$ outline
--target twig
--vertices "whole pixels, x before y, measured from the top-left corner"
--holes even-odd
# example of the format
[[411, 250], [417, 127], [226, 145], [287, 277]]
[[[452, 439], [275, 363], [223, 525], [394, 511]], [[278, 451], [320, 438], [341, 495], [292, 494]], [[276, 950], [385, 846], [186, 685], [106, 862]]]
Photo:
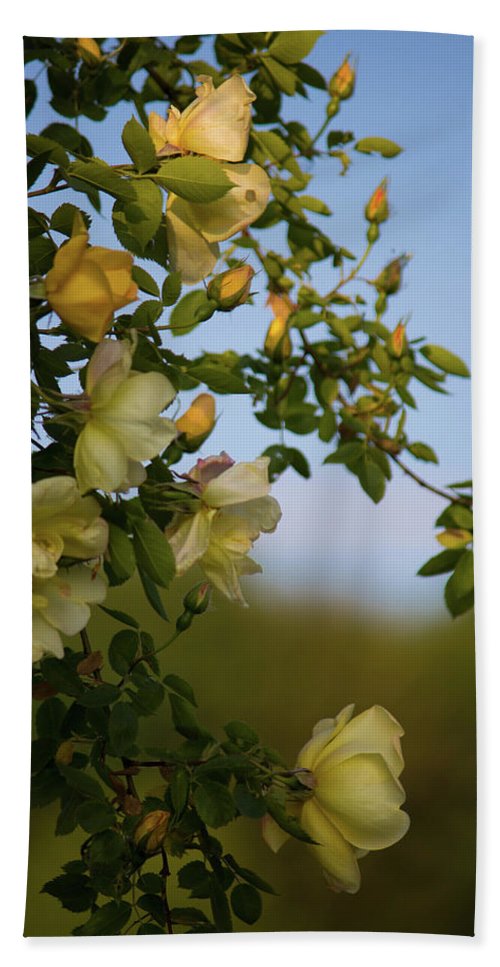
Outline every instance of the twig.
[[167, 855], [163, 846], [162, 845], [161, 850], [163, 865], [159, 875], [162, 877], [162, 886], [161, 895], [164, 907], [166, 921], [167, 925], [168, 933], [172, 935], [174, 931], [173, 928], [171, 914], [168, 902], [167, 891], [167, 879], [170, 874], [170, 871], [168, 863]]
[[473, 499], [453, 495], [439, 488], [434, 486], [426, 481], [413, 471], [405, 464], [400, 459], [397, 455], [389, 453], [390, 458], [398, 465], [403, 472], [414, 480], [418, 485], [427, 490], [434, 493], [452, 503], [470, 507]]

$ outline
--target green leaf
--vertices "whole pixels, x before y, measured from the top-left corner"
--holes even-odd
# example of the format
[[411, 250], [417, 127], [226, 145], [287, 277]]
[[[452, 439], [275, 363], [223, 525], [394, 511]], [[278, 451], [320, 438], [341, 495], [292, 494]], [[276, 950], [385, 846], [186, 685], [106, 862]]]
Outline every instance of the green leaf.
[[169, 322], [169, 328], [174, 336], [179, 336], [184, 335], [190, 332], [199, 324], [209, 318], [215, 310], [215, 304], [211, 303], [207, 296], [205, 290], [195, 290], [186, 294], [177, 304], [170, 315]]
[[473, 513], [469, 508], [458, 504], [453, 504], [446, 508], [438, 518], [436, 522], [436, 526], [441, 526], [455, 528], [462, 528], [468, 530], [473, 530]]
[[159, 874], [147, 872], [141, 875], [138, 880], [137, 885], [141, 891], [149, 893], [161, 893], [163, 886], [163, 879]]
[[169, 783], [169, 792], [173, 807], [176, 813], [177, 817], [181, 816], [187, 803], [188, 799], [190, 785], [188, 773], [184, 768], [179, 767], [174, 772]]
[[76, 913], [89, 909], [94, 901], [95, 894], [90, 884], [89, 878], [84, 875], [76, 873], [64, 873], [44, 884], [41, 891], [42, 893], [46, 893], [58, 899], [64, 908]]
[[386, 484], [386, 478], [380, 466], [373, 460], [369, 454], [366, 454], [356, 467], [358, 478], [363, 489], [374, 503], [379, 503], [385, 494]]
[[205, 204], [219, 199], [235, 186], [220, 164], [208, 158], [190, 156], [180, 158], [174, 158], [162, 163], [158, 173], [153, 176], [155, 181], [163, 187], [190, 202]]
[[200, 785], [196, 789], [193, 796], [194, 805], [202, 821], [209, 827], [218, 828], [228, 823], [235, 816], [235, 807], [233, 799], [227, 787], [212, 780], [207, 779]]
[[453, 599], [457, 601], [469, 595], [474, 590], [474, 573], [473, 562], [474, 558], [472, 550], [466, 550], [460, 557], [456, 566], [454, 573], [447, 583], [446, 590]]
[[154, 713], [162, 703], [164, 698], [165, 692], [162, 684], [156, 680], [149, 678], [144, 678], [136, 692], [128, 691], [134, 707], [139, 715], [149, 715]]
[[137, 654], [139, 645], [139, 636], [135, 630], [122, 630], [115, 635], [110, 643], [108, 655], [111, 666], [115, 672], [121, 676], [125, 676], [128, 673], [129, 669]]
[[129, 920], [132, 910], [130, 904], [121, 900], [112, 900], [96, 910], [85, 924], [74, 929], [72, 934], [80, 936], [95, 936], [118, 935]]
[[160, 296], [160, 291], [158, 285], [152, 276], [141, 267], [135, 264], [132, 268], [132, 277], [138, 286], [140, 290], [157, 298]]
[[148, 132], [133, 116], [126, 124], [122, 133], [122, 142], [128, 154], [139, 173], [143, 174], [152, 168], [157, 162], [155, 146]]
[[347, 464], [356, 463], [363, 455], [365, 451], [364, 445], [360, 442], [354, 441], [342, 444], [341, 444], [337, 450], [325, 458], [324, 464]]
[[59, 765], [58, 768], [60, 773], [70, 787], [82, 795], [91, 799], [101, 800], [105, 799], [104, 791], [98, 782], [89, 775], [83, 771], [70, 766]]
[[259, 738], [255, 731], [243, 722], [237, 721], [230, 721], [224, 728], [224, 730], [229, 739], [244, 748], [250, 748], [258, 744]]
[[131, 616], [126, 613], [119, 610], [111, 609], [103, 605], [99, 605], [100, 609], [111, 617], [120, 622], [134, 628], [139, 628], [139, 624], [134, 617]]
[[438, 368], [449, 374], [464, 377], [469, 377], [470, 373], [468, 368], [464, 362], [457, 356], [442, 347], [434, 345], [426, 345], [420, 351], [425, 358]]
[[123, 246], [139, 256], [144, 255], [146, 247], [156, 234], [160, 226], [163, 212], [163, 201], [162, 194], [158, 186], [150, 178], [134, 182], [129, 196], [117, 200], [113, 208], [112, 218], [114, 231], [118, 239]]
[[307, 30], [303, 31], [281, 31], [273, 41], [268, 49], [270, 55], [278, 60], [283, 64], [297, 64], [301, 61], [311, 52], [319, 37], [323, 35], [324, 31]]
[[104, 191], [114, 197], [123, 201], [132, 201], [135, 197], [135, 185], [119, 175], [104, 162], [94, 158], [86, 162], [77, 161], [70, 165], [67, 172], [69, 185], [76, 190], [88, 191], [89, 186]]
[[417, 574], [421, 576], [433, 576], [453, 570], [458, 560], [462, 553], [462, 550], [446, 550], [429, 559], [419, 570]]
[[144, 571], [140, 566], [138, 572], [145, 595], [150, 605], [162, 619], [168, 622], [169, 620], [168, 616], [161, 599], [156, 585]]
[[363, 139], [356, 143], [355, 148], [358, 152], [369, 154], [373, 153], [377, 153], [386, 158], [390, 158], [395, 157], [401, 153], [403, 149], [393, 142], [387, 139], [378, 137], [369, 137]]
[[36, 721], [37, 733], [40, 738], [58, 738], [60, 735], [61, 726], [67, 711], [65, 704], [58, 698], [52, 697], [43, 701], [36, 714]]
[[262, 911], [262, 900], [260, 894], [254, 887], [249, 884], [237, 884], [233, 889], [231, 895], [231, 906], [234, 913], [239, 919], [248, 924], [253, 924], [260, 918]]
[[210, 389], [220, 394], [237, 394], [250, 393], [249, 389], [241, 378], [226, 367], [218, 365], [203, 364], [189, 368], [189, 376], [193, 377], [203, 383]]
[[234, 789], [234, 798], [237, 808], [242, 815], [255, 819], [263, 817], [267, 811], [267, 804], [264, 798], [253, 793], [243, 784], [237, 784]]
[[114, 705], [111, 711], [109, 722], [109, 737], [114, 753], [119, 756], [126, 755], [134, 743], [137, 736], [138, 728], [138, 719], [137, 712], [129, 702], [121, 702]]
[[210, 881], [210, 898], [211, 910], [215, 926], [218, 932], [223, 933], [232, 932], [233, 928], [229, 904], [225, 891], [218, 879], [213, 876]]
[[227, 864], [237, 875], [239, 879], [243, 879], [259, 890], [273, 895], [277, 895], [273, 887], [251, 870], [242, 867], [236, 862], [231, 854], [225, 854], [224, 859]]
[[417, 442], [408, 446], [407, 449], [415, 458], [428, 462], [439, 463], [438, 458], [432, 448], [421, 442]]
[[91, 220], [88, 215], [77, 207], [68, 203], [64, 203], [56, 209], [51, 218], [50, 226], [52, 230], [71, 237], [75, 218], [78, 215], [89, 229]]
[[164, 677], [163, 681], [166, 686], [173, 691], [184, 698], [195, 707], [197, 706], [193, 690], [190, 684], [180, 677], [174, 674], [169, 674]]
[[161, 298], [164, 306], [170, 306], [176, 303], [180, 295], [182, 287], [181, 274], [178, 272], [171, 272], [165, 279], [162, 289]]
[[199, 725], [191, 703], [181, 696], [175, 693], [169, 692], [169, 698], [171, 709], [173, 723], [176, 730], [182, 735], [189, 739], [195, 739], [199, 738], [202, 731]]
[[27, 134], [27, 152], [29, 156], [35, 157], [41, 154], [46, 155], [51, 164], [64, 168], [68, 167], [69, 159], [67, 153], [57, 142], [49, 138], [38, 135]]
[[209, 889], [210, 875], [204, 864], [199, 859], [188, 863], [179, 870], [177, 875], [179, 888], [197, 891], [208, 892]]
[[295, 92], [297, 81], [296, 75], [281, 63], [277, 60], [270, 56], [266, 56], [263, 62], [276, 86], [286, 94], [291, 97]]
[[114, 809], [109, 803], [105, 803], [90, 801], [85, 801], [77, 808], [77, 817], [79, 825], [81, 825], [83, 829], [92, 834], [100, 832], [114, 825], [117, 817]]
[[140, 909], [144, 910], [150, 914], [158, 924], [163, 926], [166, 922], [165, 908], [164, 903], [161, 897], [155, 894], [145, 894], [137, 900], [137, 905]]
[[78, 703], [87, 708], [101, 708], [110, 705], [120, 697], [120, 690], [114, 685], [103, 683], [92, 689], [86, 690], [83, 694], [78, 697]]
[[169, 543], [162, 532], [152, 520], [148, 518], [143, 520], [135, 520], [134, 525], [134, 533], [133, 542], [136, 559], [139, 566], [155, 584], [167, 589], [175, 575], [176, 568], [174, 555]]
[[111, 585], [112, 586], [120, 585], [130, 578], [135, 571], [136, 565], [135, 557], [132, 543], [130, 539], [123, 529], [114, 524], [109, 523], [109, 537], [106, 558], [104, 566]]
[[72, 154], [78, 154], [90, 157], [93, 153], [90, 143], [85, 136], [80, 133], [73, 127], [67, 124], [55, 122], [48, 125], [41, 133], [41, 135], [54, 141], [61, 145]]
[[205, 914], [197, 908], [193, 907], [176, 907], [171, 909], [171, 915], [173, 923], [185, 924], [189, 925], [208, 924], [208, 920]]
[[42, 660], [41, 665], [41, 669], [44, 679], [59, 692], [74, 697], [80, 696], [83, 692], [83, 686], [81, 681], [75, 670], [68, 665], [66, 660], [48, 657]]

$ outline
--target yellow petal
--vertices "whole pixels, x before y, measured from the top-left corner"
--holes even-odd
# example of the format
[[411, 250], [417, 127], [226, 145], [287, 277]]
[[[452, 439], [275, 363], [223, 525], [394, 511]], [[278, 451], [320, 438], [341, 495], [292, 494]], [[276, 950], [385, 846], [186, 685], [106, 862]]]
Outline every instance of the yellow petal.
[[270, 195], [270, 181], [265, 171], [256, 164], [226, 164], [221, 166], [235, 186], [221, 198], [211, 203], [203, 204], [185, 203], [190, 223], [202, 233], [207, 242], [215, 242], [227, 239], [259, 218], [265, 209]]
[[129, 252], [112, 250], [95, 246], [88, 249], [85, 255], [85, 262], [91, 262], [97, 265], [104, 273], [111, 290], [114, 310], [118, 310], [138, 298], [138, 286], [132, 279], [131, 274], [133, 263], [133, 257]]
[[334, 825], [329, 821], [313, 798], [305, 802], [301, 815], [301, 823], [306, 832], [320, 845], [310, 846], [318, 861], [327, 875], [327, 882], [332, 889], [353, 894], [359, 891], [360, 883], [360, 876], [358, 864], [354, 851]]
[[346, 707], [334, 718], [327, 718], [319, 721], [314, 727], [312, 737], [299, 754], [297, 761], [297, 767], [304, 768], [313, 771], [316, 764], [321, 754], [331, 741], [344, 727], [351, 717], [355, 706], [352, 704]]
[[360, 849], [377, 850], [392, 845], [404, 836], [409, 826], [409, 816], [399, 808], [406, 798], [400, 782], [393, 776], [381, 754], [361, 754], [353, 756], [330, 768], [327, 758], [320, 767], [316, 766], [314, 772], [316, 780], [315, 798], [323, 811], [332, 821], [347, 841]]
[[66, 325], [78, 334], [98, 343], [103, 337], [110, 325], [114, 310], [113, 297], [110, 285], [105, 274], [101, 268], [90, 260], [82, 260], [77, 269], [65, 279], [64, 285], [59, 286], [52, 294], [46, 294], [52, 307]]
[[166, 216], [166, 224], [169, 259], [172, 270], [180, 273], [182, 280], [185, 284], [193, 284], [202, 280], [211, 273], [219, 257], [219, 250], [218, 245], [207, 241], [192, 223], [189, 203], [170, 193]]
[[167, 121], [155, 112], [151, 112], [148, 117], [148, 128], [150, 136], [158, 153], [167, 141], [167, 130], [168, 126]]
[[88, 233], [82, 233], [71, 238], [59, 248], [55, 256], [52, 268], [48, 273], [45, 280], [47, 297], [50, 301], [53, 294], [63, 285], [79, 264], [87, 248], [88, 242]]
[[175, 422], [179, 433], [185, 434], [188, 439], [195, 439], [200, 436], [204, 436], [211, 431], [215, 422], [215, 399], [211, 394], [203, 393], [196, 397], [186, 412]]
[[211, 78], [203, 78], [204, 82], [197, 100], [184, 111], [179, 120], [177, 143], [183, 150], [190, 151], [216, 159], [237, 162], [242, 160], [247, 149], [251, 120], [250, 104], [255, 100], [255, 96], [240, 75], [234, 75], [214, 90]]
[[343, 730], [338, 732], [331, 742], [318, 757], [315, 766], [315, 770], [324, 764], [326, 768], [330, 768], [353, 755], [361, 753], [378, 753], [385, 759], [386, 763], [394, 776], [399, 777], [404, 767], [404, 762], [401, 750], [400, 737], [404, 735], [404, 731], [399, 723], [387, 710], [380, 706], [374, 706], [349, 721]]

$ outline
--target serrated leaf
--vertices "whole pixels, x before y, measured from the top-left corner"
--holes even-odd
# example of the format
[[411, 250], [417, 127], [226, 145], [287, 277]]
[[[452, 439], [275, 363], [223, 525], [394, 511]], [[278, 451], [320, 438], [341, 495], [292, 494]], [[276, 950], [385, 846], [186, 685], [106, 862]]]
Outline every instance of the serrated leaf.
[[228, 823], [235, 816], [235, 805], [232, 797], [227, 787], [212, 780], [204, 780], [203, 784], [196, 788], [193, 795], [193, 803], [202, 821], [209, 827], [218, 828]]
[[464, 362], [457, 356], [442, 347], [434, 345], [425, 345], [420, 351], [425, 358], [438, 368], [449, 374], [464, 377], [469, 377], [470, 373], [468, 368]]
[[263, 64], [268, 71], [273, 81], [279, 89], [289, 96], [292, 96], [295, 92], [297, 81], [296, 75], [279, 61], [271, 56], [267, 56], [263, 60]]
[[303, 31], [299, 30], [295, 31], [281, 31], [273, 41], [268, 49], [269, 53], [283, 64], [297, 64], [305, 58], [312, 50], [320, 36], [323, 36], [324, 31], [307, 30]]
[[260, 894], [254, 887], [249, 884], [237, 884], [233, 889], [231, 893], [231, 906], [234, 913], [239, 919], [248, 924], [253, 924], [260, 918], [262, 911], [262, 900]]
[[148, 132], [133, 116], [126, 124], [122, 133], [122, 142], [128, 154], [139, 173], [143, 174], [151, 169], [157, 162], [155, 146]]
[[217, 200], [224, 196], [234, 185], [220, 164], [213, 160], [208, 158], [189, 156], [190, 157], [174, 158], [163, 162], [157, 174], [153, 176], [155, 181], [163, 187], [184, 199], [191, 202], [204, 204]]
[[169, 784], [169, 792], [173, 807], [176, 813], [177, 817], [181, 816], [187, 803], [190, 785], [188, 773], [181, 767], [176, 769], [171, 778]]
[[90, 908], [95, 898], [95, 894], [92, 888], [88, 877], [78, 873], [68, 873], [70, 872], [58, 876], [43, 885], [41, 892], [46, 893], [58, 899], [64, 908], [76, 913], [81, 912]]
[[89, 187], [102, 190], [116, 198], [125, 201], [133, 201], [135, 197], [135, 187], [132, 183], [119, 175], [105, 163], [95, 158], [85, 162], [77, 161], [69, 165], [67, 172], [68, 182], [74, 189], [87, 191]]
[[109, 578], [111, 586], [119, 585], [129, 579], [135, 571], [136, 566], [136, 562], [132, 543], [127, 533], [121, 528], [114, 524], [109, 523], [109, 536], [108, 545], [106, 553], [105, 568]]
[[68, 203], [64, 203], [56, 209], [51, 218], [50, 225], [51, 229], [67, 236], [71, 237], [73, 229], [75, 217], [80, 217], [83, 221], [87, 228], [89, 228], [91, 220], [89, 215], [82, 211], [77, 207]]
[[161, 298], [164, 306], [170, 306], [176, 303], [180, 295], [182, 289], [181, 272], [171, 272], [165, 279], [162, 289]]
[[363, 139], [356, 143], [355, 148], [357, 151], [366, 154], [377, 153], [386, 158], [390, 158], [395, 157], [401, 153], [403, 149], [390, 140], [378, 137], [369, 137]]
[[96, 910], [87, 922], [81, 926], [74, 929], [72, 934], [80, 936], [99, 936], [118, 935], [129, 920], [133, 908], [125, 901], [112, 900]]
[[82, 795], [89, 798], [99, 800], [105, 799], [104, 791], [98, 782], [85, 772], [70, 766], [59, 765], [58, 768], [60, 773], [70, 787]]
[[176, 570], [175, 559], [169, 543], [162, 532], [150, 518], [134, 521], [134, 533], [133, 542], [136, 559], [141, 568], [155, 584], [167, 589], [175, 575]]
[[126, 675], [137, 654], [139, 645], [139, 636], [135, 630], [122, 630], [115, 635], [110, 643], [108, 655], [109, 661], [114, 671], [121, 676]]
[[199, 324], [209, 318], [215, 310], [215, 305], [213, 305], [208, 298], [205, 290], [195, 290], [186, 294], [175, 306], [169, 318], [169, 328], [174, 336], [181, 336], [190, 332]]
[[132, 268], [132, 277], [138, 286], [140, 290], [157, 298], [160, 298], [160, 291], [157, 283], [151, 275], [138, 265], [134, 265]]
[[163, 211], [163, 200], [161, 190], [150, 178], [134, 182], [130, 194], [124, 199], [118, 199], [113, 208], [112, 218], [114, 231], [123, 246], [138, 255], [144, 255], [147, 245], [157, 233], [161, 223]]
[[27, 152], [29, 156], [35, 157], [41, 154], [46, 155], [49, 162], [65, 169], [69, 164], [69, 159], [65, 150], [55, 141], [44, 136], [27, 134]]
[[83, 829], [92, 834], [100, 832], [114, 825], [117, 817], [114, 809], [109, 803], [105, 803], [90, 801], [85, 801], [77, 809], [77, 817], [79, 825], [81, 825]]

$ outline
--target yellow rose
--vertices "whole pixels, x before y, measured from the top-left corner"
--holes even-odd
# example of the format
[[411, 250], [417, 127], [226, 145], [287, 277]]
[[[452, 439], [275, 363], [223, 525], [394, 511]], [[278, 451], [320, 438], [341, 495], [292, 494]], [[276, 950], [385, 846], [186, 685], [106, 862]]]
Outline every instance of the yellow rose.
[[266, 208], [270, 192], [270, 181], [265, 171], [256, 164], [227, 164], [222, 167], [234, 185], [222, 198], [206, 204], [192, 203], [170, 193], [167, 204], [166, 219], [169, 254], [172, 269], [179, 272], [184, 283], [193, 284], [202, 280], [212, 271], [219, 257], [219, 242], [229, 238], [257, 220]]
[[84, 559], [91, 559], [104, 553], [108, 540], [108, 524], [100, 517], [101, 507], [96, 498], [80, 496], [75, 478], [64, 476], [56, 476], [42, 479], [32, 485], [32, 508], [33, 576], [40, 578], [49, 578], [57, 573], [57, 562], [62, 555]]
[[389, 209], [387, 195], [387, 179], [384, 178], [381, 183], [376, 189], [370, 199], [365, 208], [365, 216], [368, 221], [374, 224], [378, 224], [383, 222], [389, 218]]
[[153, 111], [149, 117], [149, 132], [160, 157], [181, 153], [192, 152], [215, 159], [235, 162], [242, 161], [247, 148], [251, 123], [251, 113], [250, 104], [257, 98], [240, 75], [233, 75], [215, 90], [211, 76], [200, 75], [197, 79], [201, 84], [196, 90], [196, 98], [182, 113], [175, 107], [171, 107], [166, 121]]
[[251, 285], [255, 273], [252, 267], [248, 265], [238, 265], [213, 278], [208, 285], [207, 294], [210, 299], [216, 302], [220, 311], [229, 311], [246, 302], [250, 293]]
[[110, 492], [140, 485], [147, 476], [141, 462], [156, 456], [177, 436], [177, 429], [172, 420], [158, 416], [175, 396], [175, 391], [168, 379], [159, 372], [142, 373], [131, 371], [132, 347], [128, 341], [107, 339], [100, 343], [94, 352], [88, 367], [85, 393], [76, 406], [85, 423], [78, 437], [74, 454], [74, 467], [79, 488], [82, 493], [92, 489], [100, 489]]
[[54, 263], [45, 280], [46, 296], [51, 306], [65, 324], [78, 335], [98, 343], [110, 327], [114, 312], [138, 298], [138, 288], [131, 276], [133, 257], [128, 252], [88, 246], [88, 232], [83, 232], [75, 235], [62, 245], [55, 256]]
[[99, 46], [95, 40], [91, 38], [79, 38], [76, 43], [77, 54], [90, 66], [94, 65], [102, 59], [102, 55]]
[[199, 564], [208, 579], [218, 590], [232, 601], [245, 605], [239, 581], [240, 575], [258, 573], [262, 568], [247, 556], [260, 533], [274, 531], [281, 517], [281, 510], [276, 500], [269, 495], [270, 485], [268, 477], [269, 457], [259, 458], [252, 463], [235, 464], [227, 454], [223, 453], [197, 462], [187, 475], [186, 491], [199, 497], [199, 511], [189, 514], [177, 513], [165, 532], [174, 552], [178, 576], [186, 573], [195, 563]]
[[185, 435], [188, 441], [192, 441], [208, 435], [215, 425], [215, 399], [211, 394], [203, 393], [196, 397], [186, 412], [176, 421], [176, 425], [178, 432]]
[[[313, 792], [300, 808], [300, 824], [317, 845], [310, 846], [322, 867], [329, 888], [337, 892], [357, 893], [360, 885], [359, 859], [370, 851], [383, 849], [399, 841], [409, 829], [409, 816], [399, 808], [406, 799], [399, 777], [404, 767], [400, 743], [403, 729], [388, 711], [376, 705], [352, 719], [354, 704], [343, 709], [335, 719], [324, 719], [316, 724], [311, 739], [300, 752], [297, 762], [298, 775]], [[267, 815], [262, 826], [265, 842], [276, 852], [289, 836]]]

